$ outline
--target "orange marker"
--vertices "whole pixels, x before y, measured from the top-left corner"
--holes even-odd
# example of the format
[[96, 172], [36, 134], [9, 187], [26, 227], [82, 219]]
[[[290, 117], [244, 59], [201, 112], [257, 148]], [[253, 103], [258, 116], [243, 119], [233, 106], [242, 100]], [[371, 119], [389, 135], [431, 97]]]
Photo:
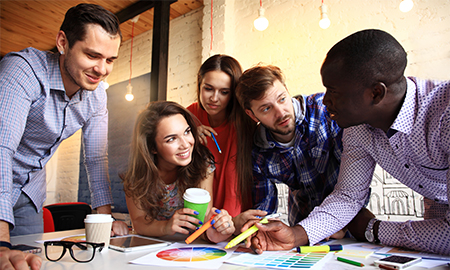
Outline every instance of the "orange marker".
[[198, 229], [194, 232], [185, 240], [186, 244], [189, 244], [199, 237], [199, 236], [209, 228], [213, 225], [211, 223], [215, 216], [216, 215], [212, 216], [208, 222], [203, 225]]

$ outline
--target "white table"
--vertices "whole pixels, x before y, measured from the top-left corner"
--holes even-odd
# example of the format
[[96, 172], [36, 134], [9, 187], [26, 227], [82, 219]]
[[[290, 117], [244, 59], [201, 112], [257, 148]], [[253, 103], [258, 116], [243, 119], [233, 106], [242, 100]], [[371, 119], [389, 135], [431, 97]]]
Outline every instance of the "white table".
[[[42, 247], [42, 252], [37, 254], [43, 258], [42, 269], [55, 270], [89, 270], [110, 269], [114, 270], [131, 269], [160, 269], [160, 267], [129, 264], [128, 262], [143, 256], [155, 250], [136, 251], [128, 253], [124, 253], [110, 249], [96, 254], [94, 260], [88, 263], [76, 263], [67, 252], [59, 262], [51, 262], [46, 259], [43, 245], [35, 241], [55, 239], [66, 236], [70, 236], [85, 233], [84, 229], [66, 231], [11, 237], [11, 244], [25, 244]], [[353, 259], [366, 265], [363, 267], [359, 267], [333, 260], [330, 261], [322, 268], [328, 270], [369, 270], [378, 269], [373, 264], [374, 258], [370, 257], [366, 259]], [[225, 263], [220, 268], [221, 270], [230, 269], [247, 269], [244, 267]], [[163, 238], [170, 241], [183, 241], [185, 237], [181, 236], [174, 236], [172, 237]], [[430, 269], [437, 270], [449, 270], [449, 266], [441, 266]], [[422, 270], [427, 269], [420, 267], [411, 267], [407, 270]], [[162, 269], [182, 269], [184, 270], [193, 268], [178, 268], [168, 267]], [[341, 240], [337, 242], [345, 244], [345, 240]], [[201, 243], [201, 240], [197, 240], [193, 243]], [[260, 268], [251, 268], [254, 269], [262, 269]]]

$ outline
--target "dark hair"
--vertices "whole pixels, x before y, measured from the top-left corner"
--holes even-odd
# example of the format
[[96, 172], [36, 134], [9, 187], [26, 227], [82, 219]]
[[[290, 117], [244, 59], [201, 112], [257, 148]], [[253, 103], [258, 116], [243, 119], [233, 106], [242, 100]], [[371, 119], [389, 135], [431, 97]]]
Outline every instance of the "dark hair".
[[76, 6], [72, 7], [66, 12], [64, 20], [60, 28], [60, 30], [64, 32], [67, 38], [70, 49], [78, 41], [84, 40], [86, 35], [86, 28], [88, 24], [95, 24], [99, 25], [112, 37], [120, 36], [122, 40], [122, 36], [119, 25], [120, 25], [118, 18], [111, 12], [98, 5], [82, 3]]
[[[264, 97], [266, 90], [273, 85], [276, 80], [279, 80], [285, 87], [285, 82], [284, 77], [281, 71], [278, 67], [269, 65], [266, 66], [258, 65], [245, 71], [242, 75], [236, 88], [236, 95], [242, 109], [251, 109], [250, 102], [253, 100], [258, 100]], [[237, 162], [238, 186], [241, 187], [241, 194], [246, 194], [251, 193], [253, 182], [252, 154], [254, 135], [257, 125], [245, 112], [238, 114], [236, 121], [236, 127], [238, 139], [240, 145], [237, 156]], [[244, 196], [243, 205], [253, 207], [251, 200], [251, 197], [245, 198]]]
[[200, 87], [206, 73], [213, 71], [221, 71], [225, 73], [230, 77], [231, 81], [230, 89], [231, 97], [230, 101], [227, 106], [226, 111], [227, 109], [228, 120], [231, 121], [235, 118], [235, 113], [234, 109], [239, 106], [236, 97], [235, 93], [235, 89], [238, 83], [240, 77], [242, 73], [242, 69], [238, 61], [234, 58], [227, 55], [217, 54], [208, 58], [201, 66], [198, 72], [197, 77], [197, 81], [198, 85], [197, 90], [197, 99], [201, 108], [204, 109], [202, 104], [200, 102], [200, 94], [201, 90]]
[[[237, 158], [243, 155], [238, 153], [243, 149], [247, 149], [244, 142], [241, 141], [241, 131], [239, 126], [246, 126], [242, 123], [242, 119], [248, 118], [245, 114], [244, 110], [240, 107], [239, 103], [236, 97], [236, 89], [239, 79], [242, 74], [242, 69], [238, 61], [234, 58], [227, 55], [217, 54], [208, 58], [201, 66], [198, 73], [197, 78], [198, 85], [197, 90], [197, 99], [199, 102], [200, 108], [204, 110], [203, 106], [200, 101], [201, 84], [204, 78], [205, 74], [211, 71], [221, 71], [227, 74], [231, 80], [230, 88], [231, 98], [226, 108], [228, 117], [228, 121], [232, 123], [235, 127], [237, 135]], [[244, 211], [251, 207], [251, 186], [249, 186], [252, 182], [240, 179], [242, 176], [238, 174], [238, 182], [236, 187], [235, 187], [238, 198], [240, 198], [242, 207], [241, 210]], [[239, 161], [236, 162], [236, 167], [240, 167]], [[228, 158], [234, 158], [233, 156]], [[240, 183], [246, 183], [243, 185]], [[251, 165], [251, 158], [250, 163]]]
[[407, 55], [404, 49], [398, 41], [390, 34], [381, 30], [373, 29], [369, 29], [354, 33], [340, 41], [330, 49], [322, 66], [335, 61], [341, 61], [342, 72], [349, 78], [361, 83], [368, 88], [377, 82], [382, 82], [387, 86], [402, 79], [407, 63]]
[[250, 102], [253, 100], [258, 100], [262, 98], [269, 87], [273, 86], [274, 82], [278, 80], [285, 86], [284, 76], [280, 68], [270, 65], [264, 66], [260, 64], [245, 71], [242, 75], [236, 90], [236, 95], [239, 102], [244, 109], [250, 109]]
[[197, 124], [193, 115], [183, 107], [175, 102], [165, 101], [158, 101], [150, 103], [146, 109], [141, 112], [138, 117], [135, 126], [132, 139], [128, 168], [125, 174], [120, 176], [124, 181], [124, 190], [126, 195], [134, 200], [137, 206], [141, 209], [145, 211], [150, 219], [156, 218], [159, 210], [159, 203], [163, 196], [164, 183], [159, 175], [159, 171], [155, 162], [156, 157], [154, 153], [156, 149], [155, 139], [158, 125], [162, 119], [173, 115], [180, 114], [185, 118], [195, 139], [192, 156], [192, 161], [186, 166], [178, 168], [178, 193], [180, 197], [188, 187], [198, 187], [200, 183], [207, 175], [209, 165], [214, 162], [214, 157], [206, 146], [200, 144], [198, 139]]

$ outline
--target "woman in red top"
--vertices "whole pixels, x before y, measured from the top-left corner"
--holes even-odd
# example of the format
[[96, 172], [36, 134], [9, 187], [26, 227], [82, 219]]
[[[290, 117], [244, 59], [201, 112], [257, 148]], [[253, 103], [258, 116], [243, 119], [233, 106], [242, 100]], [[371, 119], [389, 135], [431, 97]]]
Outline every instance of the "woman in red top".
[[[213, 206], [222, 209], [226, 209], [230, 215], [234, 217], [251, 207], [250, 188], [246, 184], [244, 188], [238, 181], [238, 177], [236, 171], [236, 156], [239, 145], [236, 133], [236, 120], [238, 115], [243, 113], [245, 115], [238, 102], [235, 95], [235, 89], [240, 77], [242, 73], [242, 69], [238, 61], [232, 57], [218, 54], [210, 57], [201, 66], [198, 73], [198, 83], [197, 98], [198, 102], [191, 104], [187, 109], [193, 113], [198, 118], [201, 123], [199, 128], [200, 141], [205, 144], [215, 157], [216, 169], [214, 172], [213, 193]], [[255, 209], [254, 212], [246, 212], [251, 216], [246, 216], [245, 220], [254, 215], [260, 215], [266, 213]], [[217, 140], [218, 148], [215, 142], [214, 137]]]

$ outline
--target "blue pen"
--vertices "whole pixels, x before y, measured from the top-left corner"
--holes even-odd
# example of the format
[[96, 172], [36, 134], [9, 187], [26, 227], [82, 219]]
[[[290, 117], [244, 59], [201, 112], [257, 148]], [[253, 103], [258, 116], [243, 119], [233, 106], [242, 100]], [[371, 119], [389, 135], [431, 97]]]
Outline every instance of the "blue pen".
[[212, 137], [218, 149], [219, 153], [223, 153], [222, 152], [219, 146], [215, 137], [213, 133], [211, 132]]

